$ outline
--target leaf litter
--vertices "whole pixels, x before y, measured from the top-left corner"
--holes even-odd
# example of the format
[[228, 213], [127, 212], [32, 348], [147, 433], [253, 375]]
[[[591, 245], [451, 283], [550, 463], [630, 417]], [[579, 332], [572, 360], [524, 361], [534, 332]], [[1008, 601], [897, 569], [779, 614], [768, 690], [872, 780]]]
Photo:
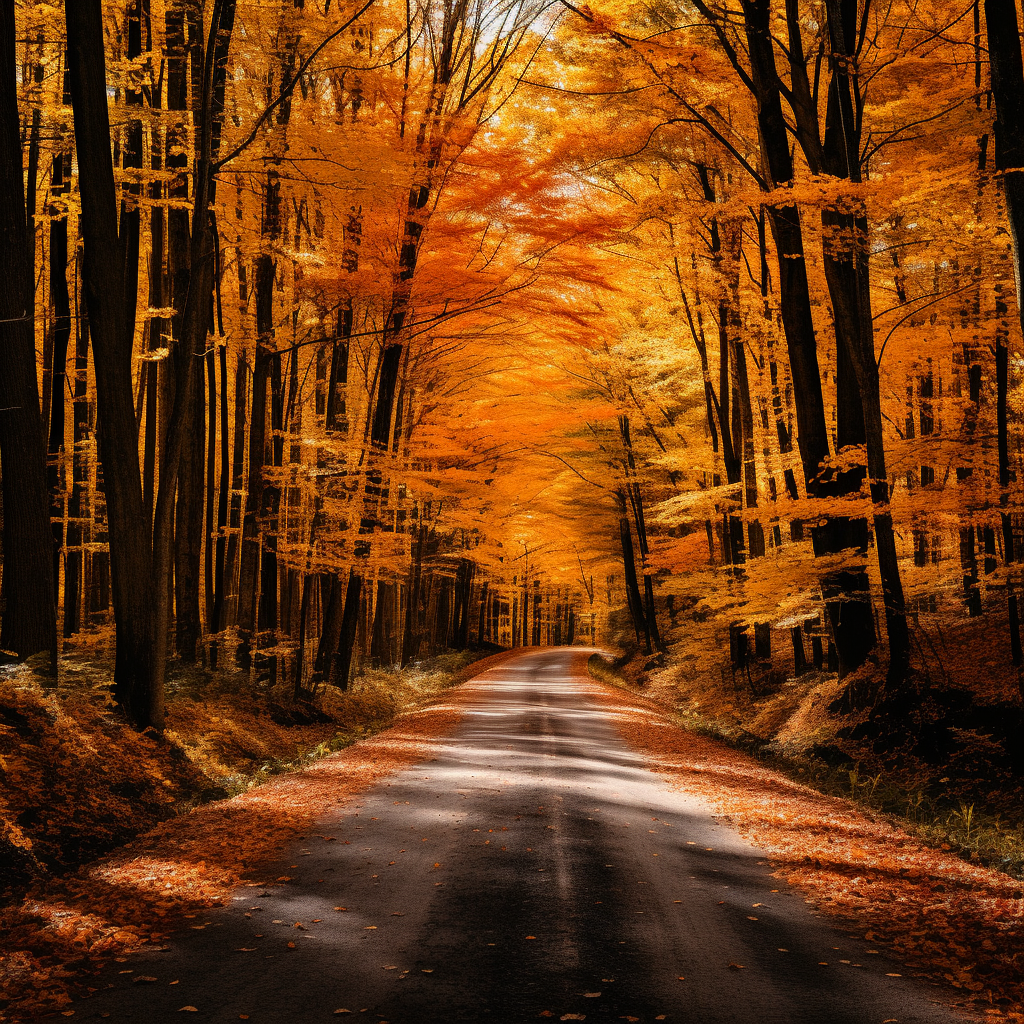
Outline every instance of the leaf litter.
[[[21, 903], [0, 909], [0, 1023], [65, 1010], [94, 974], [110, 959], [162, 941], [192, 913], [223, 904], [240, 885], [264, 889], [288, 882], [268, 880], [262, 869], [330, 810], [397, 771], [431, 756], [432, 745], [451, 733], [460, 718], [460, 696], [450, 692], [443, 698], [400, 717], [392, 728], [319, 761], [302, 771], [275, 777], [263, 785], [233, 798], [200, 806], [187, 815], [164, 821], [126, 846], [62, 879], [48, 879], [32, 888]], [[189, 1005], [179, 1012], [199, 1012]]]

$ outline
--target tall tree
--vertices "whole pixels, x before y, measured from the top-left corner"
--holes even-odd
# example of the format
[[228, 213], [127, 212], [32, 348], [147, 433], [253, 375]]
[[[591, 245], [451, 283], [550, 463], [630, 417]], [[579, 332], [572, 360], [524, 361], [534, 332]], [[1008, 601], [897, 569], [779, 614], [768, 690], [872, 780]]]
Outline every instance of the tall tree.
[[39, 651], [51, 651], [55, 669], [56, 637], [53, 564], [46, 472], [46, 442], [39, 404], [34, 337], [34, 235], [28, 229], [17, 92], [18, 69], [14, 0], [2, 0], [0, 7], [0, 273], [5, 285], [0, 291], [0, 457], [3, 487], [3, 614], [0, 629], [0, 647], [22, 659]]

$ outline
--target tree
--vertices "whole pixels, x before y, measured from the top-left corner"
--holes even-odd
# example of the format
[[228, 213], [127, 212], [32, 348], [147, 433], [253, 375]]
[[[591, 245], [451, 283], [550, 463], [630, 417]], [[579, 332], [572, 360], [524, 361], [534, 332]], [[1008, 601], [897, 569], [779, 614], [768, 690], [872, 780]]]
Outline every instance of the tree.
[[52, 546], [46, 476], [46, 444], [39, 403], [33, 330], [35, 304], [32, 275], [35, 240], [28, 233], [17, 95], [15, 0], [4, 0], [0, 7], [0, 268], [5, 284], [0, 293], [0, 457], [3, 485], [3, 611], [0, 647], [22, 659], [43, 650], [50, 652], [54, 672], [57, 657]]

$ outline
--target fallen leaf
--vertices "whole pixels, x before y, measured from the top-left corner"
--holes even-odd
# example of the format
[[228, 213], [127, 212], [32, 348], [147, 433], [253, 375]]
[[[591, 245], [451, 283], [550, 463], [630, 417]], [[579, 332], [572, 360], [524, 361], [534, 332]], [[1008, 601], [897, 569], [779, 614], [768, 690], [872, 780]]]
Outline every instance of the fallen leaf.
[[581, 1014], [565, 1014], [560, 1017], [560, 1020], [564, 1021], [569, 1020], [584, 1020], [586, 1019], [585, 1015]]
[[138, 976], [132, 979], [134, 984], [138, 984], [155, 983], [157, 980], [157, 978], [150, 976]]
[[421, 969], [422, 974], [423, 973], [433, 973], [433, 969]]
[[734, 963], [729, 963], [727, 968], [737, 970], [745, 969], [745, 965], [738, 964]]
[[583, 994], [585, 998], [597, 998], [601, 996], [602, 992], [588, 992]]
[[187, 1005], [180, 1008], [178, 1012], [198, 1012], [197, 1008], [191, 1005]]
[[530, 935], [524, 937], [528, 940], [532, 940], [536, 939], [536, 936]]
[[288, 942], [287, 946], [292, 949], [296, 948], [294, 942]]

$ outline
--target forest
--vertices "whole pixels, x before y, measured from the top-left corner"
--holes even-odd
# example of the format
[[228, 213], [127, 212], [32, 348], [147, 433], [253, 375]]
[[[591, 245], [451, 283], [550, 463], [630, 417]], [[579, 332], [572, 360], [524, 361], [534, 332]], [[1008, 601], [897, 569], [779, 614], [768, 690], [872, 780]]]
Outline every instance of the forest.
[[[69, 736], [105, 763], [166, 757], [206, 698], [231, 693], [253, 713], [252, 731], [311, 723], [370, 684], [400, 688], [404, 672], [519, 648], [574, 645], [608, 652], [594, 673], [636, 687], [740, 741], [893, 771], [905, 790], [942, 782], [948, 794], [1017, 815], [1024, 764], [1024, 412], [1021, 284], [1024, 254], [1024, 76], [1017, 0], [66, 0], [0, 1], [0, 455], [2, 534], [0, 849], [13, 877], [70, 861], [81, 834], [31, 808], [54, 778], [55, 809], [79, 799], [66, 781], [84, 765]], [[127, 808], [94, 848], [131, 831]], [[37, 738], [59, 720], [64, 738], [40, 754]], [[187, 785], [224, 796], [220, 778]]]

